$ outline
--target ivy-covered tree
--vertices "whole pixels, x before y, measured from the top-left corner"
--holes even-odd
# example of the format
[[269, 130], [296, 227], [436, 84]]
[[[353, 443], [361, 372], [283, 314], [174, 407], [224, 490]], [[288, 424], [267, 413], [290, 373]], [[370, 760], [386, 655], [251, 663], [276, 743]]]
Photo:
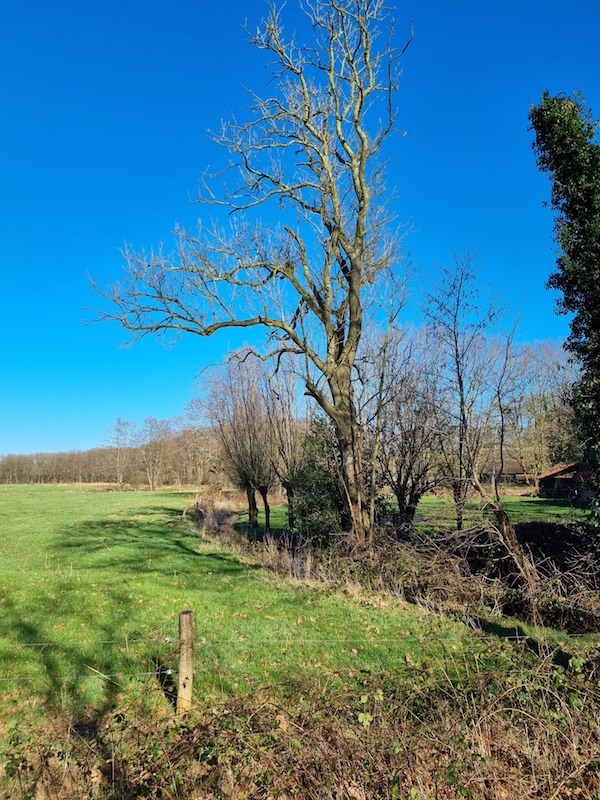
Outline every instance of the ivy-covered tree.
[[597, 141], [598, 127], [582, 96], [552, 96], [546, 92], [538, 105], [530, 109], [530, 127], [535, 133], [534, 148], [539, 169], [549, 173], [552, 181], [551, 205], [556, 212], [555, 237], [560, 249], [556, 271], [549, 277], [548, 286], [563, 293], [557, 305], [559, 312], [574, 314], [566, 347], [581, 364], [582, 370], [574, 388], [574, 404], [585, 457], [592, 468], [596, 488], [600, 488], [600, 145]]
[[321, 416], [316, 416], [309, 422], [309, 428], [304, 437], [302, 461], [290, 477], [294, 493], [295, 517], [295, 532], [306, 542], [318, 547], [326, 547], [340, 531], [343, 525], [344, 505], [340, 490], [339, 472], [340, 468], [335, 442], [335, 433], [331, 424]]

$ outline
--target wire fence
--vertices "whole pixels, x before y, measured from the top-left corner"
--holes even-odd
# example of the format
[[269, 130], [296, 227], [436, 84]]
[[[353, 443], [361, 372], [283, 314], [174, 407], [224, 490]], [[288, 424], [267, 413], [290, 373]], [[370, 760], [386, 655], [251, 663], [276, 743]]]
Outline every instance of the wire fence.
[[[448, 645], [465, 642], [465, 636], [452, 635], [434, 636], [415, 633], [389, 637], [287, 638], [214, 637], [207, 635], [197, 636], [195, 642], [197, 651], [205, 647], [227, 645], [299, 647], [314, 645], [322, 646], [377, 647], [381, 645], [397, 645], [413, 641], [428, 645]], [[154, 669], [134, 672], [126, 669], [118, 672], [105, 672], [97, 669], [91, 665], [85, 664], [87, 671], [80, 674], [60, 675], [60, 680], [66, 683], [92, 678], [111, 681], [177, 675], [177, 667], [167, 668], [163, 665], [157, 665]], [[80, 647], [105, 646], [120, 646], [128, 650], [135, 645], [173, 645], [173, 657], [180, 647], [178, 637], [170, 635], [150, 637], [126, 637], [115, 639], [86, 639], [76, 643]], [[471, 628], [471, 632], [477, 634], [477, 641], [508, 641], [516, 643], [531, 641], [533, 636], [518, 628], [511, 634], [495, 635]], [[0, 640], [0, 650], [63, 648], [68, 642], [51, 641], [37, 642], [13, 642]], [[4, 675], [0, 674], [0, 684], [30, 682], [47, 682], [48, 678], [41, 675]], [[600, 634], [571, 634], [568, 638], [600, 642]], [[544, 642], [550, 648], [560, 649], [561, 642]], [[75, 644], [71, 640], [69, 648]], [[199, 674], [202, 670], [193, 670]]]
[[[279, 644], [283, 645], [324, 644], [371, 644], [398, 643], [412, 640], [431, 643], [448, 642], [463, 642], [466, 636], [433, 636], [415, 633], [389, 637], [368, 638], [364, 637], [320, 638], [277, 638], [273, 637], [259, 638], [251, 638], [243, 635], [233, 638], [218, 638], [207, 636], [199, 636], [196, 640], [197, 645], [214, 644]], [[82, 646], [99, 645], [120, 645], [125, 647], [143, 643], [166, 644], [179, 642], [177, 636], [165, 636], [163, 637], [124, 637], [120, 639], [84, 639], [77, 643]], [[480, 640], [498, 641], [500, 639], [514, 641], [523, 641], [532, 638], [532, 635], [516, 628], [514, 634], [498, 635], [485, 633], [471, 628], [471, 632], [477, 633]], [[0, 648], [27, 648], [64, 647], [66, 642], [53, 641], [37, 642], [12, 642], [0, 640]], [[600, 645], [600, 630], [598, 633], [564, 634], [569, 639], [588, 639], [592, 642], [597, 639]]]

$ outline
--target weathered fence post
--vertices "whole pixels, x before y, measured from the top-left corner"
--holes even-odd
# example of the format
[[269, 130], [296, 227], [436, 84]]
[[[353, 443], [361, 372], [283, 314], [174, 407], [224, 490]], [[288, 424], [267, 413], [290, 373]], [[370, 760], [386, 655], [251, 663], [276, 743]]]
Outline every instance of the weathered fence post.
[[180, 613], [179, 620], [179, 667], [177, 701], [176, 712], [177, 716], [181, 716], [191, 709], [192, 705], [193, 675], [193, 612], [188, 610]]

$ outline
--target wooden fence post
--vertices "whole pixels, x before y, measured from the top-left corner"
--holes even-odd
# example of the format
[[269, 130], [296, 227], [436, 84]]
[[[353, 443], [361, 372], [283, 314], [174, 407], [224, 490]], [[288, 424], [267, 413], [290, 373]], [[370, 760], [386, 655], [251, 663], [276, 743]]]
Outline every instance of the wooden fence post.
[[181, 716], [192, 708], [193, 672], [193, 612], [188, 610], [180, 613], [179, 618], [179, 667], [177, 701], [176, 712], [177, 716]]

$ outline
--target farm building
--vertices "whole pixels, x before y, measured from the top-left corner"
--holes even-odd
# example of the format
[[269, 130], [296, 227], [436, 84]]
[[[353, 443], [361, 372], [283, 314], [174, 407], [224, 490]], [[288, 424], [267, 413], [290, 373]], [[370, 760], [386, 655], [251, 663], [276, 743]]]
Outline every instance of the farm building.
[[561, 463], [554, 466], [539, 476], [539, 497], [554, 498], [561, 498], [576, 497], [583, 500], [589, 499], [590, 491], [586, 484], [587, 477], [589, 472], [587, 465], [582, 462]]

